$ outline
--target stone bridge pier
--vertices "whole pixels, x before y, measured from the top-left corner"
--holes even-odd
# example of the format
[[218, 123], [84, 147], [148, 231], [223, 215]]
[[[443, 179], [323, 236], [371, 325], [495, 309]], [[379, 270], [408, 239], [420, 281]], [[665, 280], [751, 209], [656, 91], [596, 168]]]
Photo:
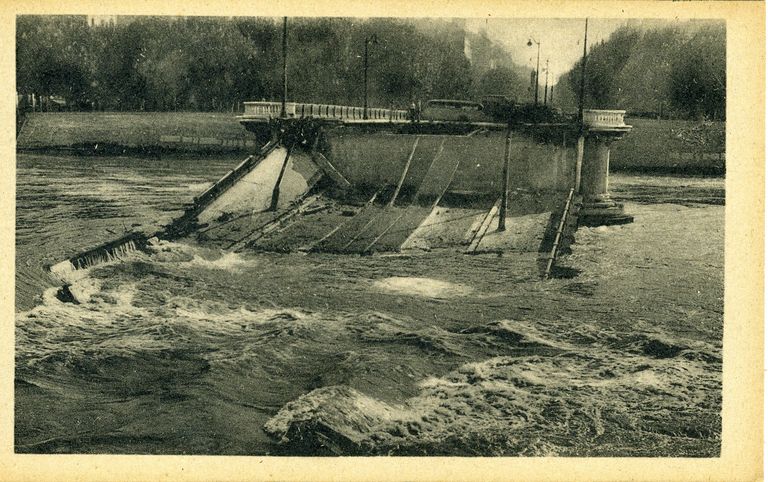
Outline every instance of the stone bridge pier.
[[613, 142], [619, 139], [631, 130], [631, 126], [624, 124], [624, 110], [584, 110], [584, 127], [583, 136], [579, 143], [583, 146], [583, 157], [579, 187], [579, 192], [582, 196], [583, 205], [579, 218], [579, 224], [586, 226], [612, 225], [630, 223], [635, 219], [631, 216], [625, 213], [622, 204], [617, 203], [611, 199], [608, 189], [610, 154], [610, 147]]

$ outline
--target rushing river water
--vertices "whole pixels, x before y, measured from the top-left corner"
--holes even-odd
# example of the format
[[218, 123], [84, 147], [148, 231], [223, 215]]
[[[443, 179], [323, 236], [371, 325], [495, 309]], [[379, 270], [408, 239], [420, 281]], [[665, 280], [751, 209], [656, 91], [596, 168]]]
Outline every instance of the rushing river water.
[[[20, 155], [17, 160], [16, 447], [19, 452], [246, 454], [325, 453], [315, 447], [281, 444], [263, 428], [271, 418], [273, 432], [309, 413], [321, 414], [331, 426], [344, 414], [369, 409], [369, 426], [351, 428], [370, 453], [581, 455], [715, 455], [719, 453], [722, 313], [722, 208], [716, 198], [722, 193], [722, 181], [699, 180], [649, 182], [659, 190], [679, 190], [682, 181], [704, 198], [657, 206], [633, 204], [638, 220], [631, 226], [581, 231], [570, 266], [580, 277], [540, 282], [533, 254], [473, 256], [442, 252], [392, 256], [355, 256], [221, 253], [182, 243], [163, 243], [152, 251], [80, 272], [72, 287], [82, 304], [63, 303], [55, 297], [56, 284], [42, 268], [82, 249], [118, 237], [127, 229], [150, 229], [170, 220], [191, 198], [233, 166], [237, 160], [151, 160]], [[649, 178], [625, 178], [624, 191], [630, 199], [635, 185], [647, 196]], [[661, 251], [652, 245], [667, 229], [679, 230]], [[708, 234], [709, 242], [694, 245], [698, 229]], [[678, 226], [658, 228], [673, 218]]]

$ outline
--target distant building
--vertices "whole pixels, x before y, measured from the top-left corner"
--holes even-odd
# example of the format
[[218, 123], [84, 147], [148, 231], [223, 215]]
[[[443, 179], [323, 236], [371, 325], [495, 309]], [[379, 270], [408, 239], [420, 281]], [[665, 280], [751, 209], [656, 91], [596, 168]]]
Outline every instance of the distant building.
[[87, 15], [87, 24], [91, 27], [125, 25], [131, 23], [141, 16], [129, 15]]
[[99, 26], [113, 26], [117, 24], [118, 20], [118, 15], [87, 15], [87, 24], [92, 27]]

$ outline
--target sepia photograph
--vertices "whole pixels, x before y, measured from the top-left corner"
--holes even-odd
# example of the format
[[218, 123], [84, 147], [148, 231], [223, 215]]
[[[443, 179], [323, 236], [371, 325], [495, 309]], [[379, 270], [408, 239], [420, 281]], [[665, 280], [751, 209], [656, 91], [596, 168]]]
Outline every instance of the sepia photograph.
[[726, 269], [726, 179], [733, 165], [725, 108], [730, 101], [727, 19], [590, 15], [454, 16], [223, 15], [15, 14], [15, 220], [13, 446], [14, 454], [189, 455], [296, 457], [599, 457], [719, 459], [723, 454], [723, 384]]

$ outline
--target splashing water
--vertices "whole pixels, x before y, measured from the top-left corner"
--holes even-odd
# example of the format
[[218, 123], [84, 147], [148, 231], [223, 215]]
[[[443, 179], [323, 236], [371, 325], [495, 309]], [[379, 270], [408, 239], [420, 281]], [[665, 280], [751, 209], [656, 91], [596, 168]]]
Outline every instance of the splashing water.
[[406, 277], [391, 277], [384, 279], [378, 280], [374, 282], [374, 287], [380, 290], [394, 293], [433, 298], [444, 298], [464, 296], [472, 293], [472, 289], [460, 284], [437, 280], [428, 278]]

